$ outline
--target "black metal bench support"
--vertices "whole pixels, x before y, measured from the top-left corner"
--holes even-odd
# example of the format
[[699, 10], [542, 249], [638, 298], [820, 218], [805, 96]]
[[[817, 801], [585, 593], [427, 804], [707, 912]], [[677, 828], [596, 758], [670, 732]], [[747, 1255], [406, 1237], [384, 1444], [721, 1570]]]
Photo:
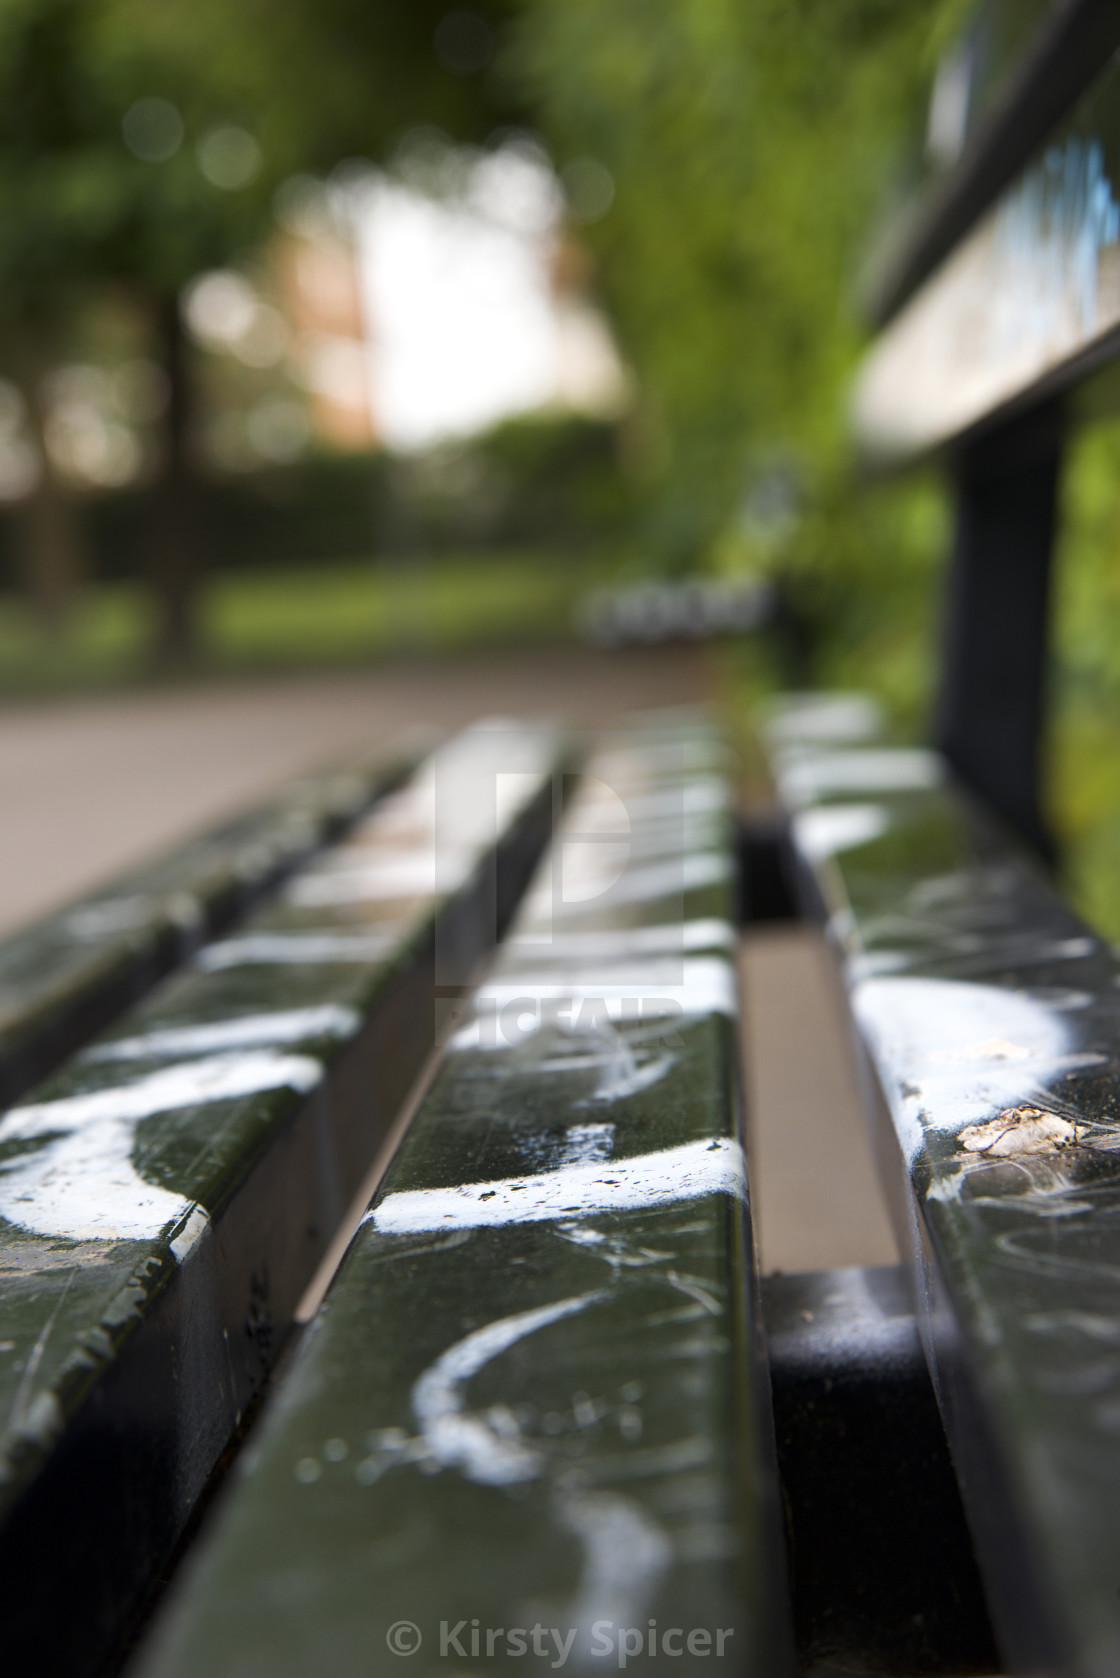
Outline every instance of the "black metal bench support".
[[790, 1564], [792, 1604], [800, 1670], [948, 1675], [997, 1672], [999, 1664], [972, 1546], [912, 1308], [905, 1269], [897, 1266], [764, 1277], [762, 1295]]
[[1044, 717], [1051, 559], [1055, 532], [1062, 433], [1060, 408], [1049, 404], [963, 446], [955, 464], [955, 533], [947, 600], [942, 681], [936, 728], [937, 744], [964, 783], [980, 795], [1041, 855], [1052, 859], [1053, 845], [1040, 800], [1039, 756]]

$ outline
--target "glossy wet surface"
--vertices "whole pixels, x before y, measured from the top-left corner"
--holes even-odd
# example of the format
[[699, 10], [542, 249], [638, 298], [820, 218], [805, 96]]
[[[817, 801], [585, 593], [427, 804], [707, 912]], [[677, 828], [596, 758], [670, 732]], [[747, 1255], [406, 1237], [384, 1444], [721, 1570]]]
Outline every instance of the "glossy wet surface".
[[1029, 1665], [1050, 1660], [1081, 1674], [1114, 1672], [1120, 1660], [1120, 1042], [1120, 965], [1114, 952], [1067, 909], [1034, 864], [946, 783], [933, 756], [863, 745], [829, 746], [805, 738], [780, 744], [776, 761], [798, 841], [828, 907], [831, 932], [843, 951], [852, 1004], [875, 1064], [922, 1221], [927, 1318], [944, 1404], [1002, 1640], [1010, 1657]]
[[0, 1103], [9, 1103], [221, 927], [254, 902], [264, 890], [367, 808], [378, 794], [406, 777], [411, 757], [403, 751], [373, 763], [330, 769], [287, 783], [270, 801], [0, 942]]
[[701, 725], [685, 720], [614, 738], [590, 763], [558, 841], [413, 1126], [223, 1504], [139, 1673], [283, 1674], [332, 1678], [389, 1670], [407, 1649], [410, 1673], [619, 1669], [659, 1671], [666, 1659], [720, 1657], [717, 1671], [782, 1672], [780, 1553], [751, 1348], [744, 1166], [738, 1130], [729, 810], [720, 748]]
[[[558, 741], [548, 732], [501, 726], [474, 730], [440, 751], [414, 778], [293, 878], [275, 901], [214, 943], [0, 1121], [0, 1417], [0, 1515], [9, 1549], [27, 1541], [23, 1502], [74, 1429], [87, 1434], [95, 1411], [118, 1440], [111, 1450], [94, 1428], [90, 1459], [100, 1474], [116, 1449], [150, 1471], [150, 1485], [119, 1491], [106, 1473], [105, 1495], [133, 1501], [131, 1542], [144, 1534], [145, 1500], [186, 1510], [277, 1353], [299, 1294], [434, 1037], [434, 979], [493, 937], [493, 904], [479, 887], [497, 836], [522, 823], [533, 800], [546, 802]], [[152, 1365], [136, 1389], [144, 1421], [131, 1444], [129, 1426], [100, 1395], [146, 1359]], [[17, 1611], [9, 1557], [0, 1579], [9, 1629]], [[460, 898], [471, 907], [466, 923], [435, 920], [441, 906]], [[168, 1536], [156, 1520], [149, 1565]], [[80, 1474], [69, 1500], [81, 1502]]]

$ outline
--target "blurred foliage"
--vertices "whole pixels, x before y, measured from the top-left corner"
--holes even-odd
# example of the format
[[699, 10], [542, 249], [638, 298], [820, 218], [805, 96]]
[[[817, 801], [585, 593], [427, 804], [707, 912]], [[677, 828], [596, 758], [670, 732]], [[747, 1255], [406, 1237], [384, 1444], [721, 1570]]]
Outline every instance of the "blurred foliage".
[[[960, 26], [967, 0], [613, 0], [474, 0], [468, 15], [439, 0], [392, 6], [383, 0], [191, 0], [0, 0], [0, 366], [24, 388], [33, 420], [44, 368], [74, 352], [83, 317], [131, 319], [132, 358], [157, 353], [179, 388], [195, 371], [174, 345], [176, 295], [200, 269], [246, 262], [268, 233], [278, 186], [300, 173], [343, 179], [351, 159], [398, 165], [421, 130], [438, 147], [488, 145], [521, 126], [541, 133], [568, 194], [574, 265], [587, 261], [633, 379], [633, 403], [618, 427], [527, 419], [410, 461], [308, 461], [296, 468], [192, 485], [222, 577], [204, 628], [224, 646], [285, 646], [320, 610], [344, 627], [306, 632], [319, 649], [384, 645], [369, 625], [420, 620], [366, 603], [345, 627], [344, 590], [371, 588], [369, 567], [297, 572], [312, 551], [396, 554], [394, 577], [457, 576], [441, 598], [477, 626], [476, 600], [506, 626], [520, 591], [512, 569], [473, 595], [458, 557], [426, 567], [423, 554], [516, 546], [533, 600], [551, 602], [568, 554], [627, 556], [631, 571], [769, 574], [780, 579], [786, 611], [781, 640], [739, 654], [742, 692], [792, 680], [876, 688], [906, 729], [918, 731], [929, 704], [948, 516], [934, 472], [880, 485], [864, 482], [852, 457], [844, 409], [848, 380], [865, 341], [854, 296], [876, 222], [909, 183], [935, 60]], [[1120, 932], [1120, 642], [1111, 630], [1120, 592], [1120, 429], [1105, 426], [1077, 440], [1065, 478], [1051, 782], [1075, 893], [1100, 923]], [[124, 670], [145, 620], [140, 592], [97, 588], [89, 628], [56, 655], [57, 669]], [[98, 573], [117, 577], [157, 542], [151, 488], [87, 498]], [[39, 545], [17, 562], [61, 596], [76, 570], [60, 508], [43, 506]], [[210, 137], [234, 129], [249, 138], [259, 161], [233, 189], [201, 165]], [[18, 606], [3, 600], [0, 669], [16, 670]], [[164, 453], [172, 462], [183, 436], [181, 402], [165, 430]], [[180, 130], [173, 146], [156, 132], [169, 109]]]
[[[204, 601], [205, 634], [195, 672], [201, 677], [331, 669], [403, 657], [421, 659], [571, 642], [576, 605], [602, 571], [599, 559], [533, 550], [454, 553], [431, 559], [421, 555], [319, 560], [311, 565], [221, 573], [212, 579]], [[67, 644], [46, 647], [30, 633], [26, 604], [11, 594], [0, 595], [0, 697], [40, 697], [150, 680], [151, 601], [135, 580], [93, 585]]]
[[[512, 93], [448, 71], [433, 51], [433, 34], [446, 9], [441, 0], [418, 0], [406, 7], [364, 4], [361, 0], [247, 0], [193, 0], [190, 5], [168, 6], [157, 0], [5, 0], [0, 9], [0, 209], [6, 234], [0, 253], [0, 313], [10, 317], [50, 314], [97, 278], [159, 291], [179, 288], [201, 269], [227, 261], [268, 230], [273, 192], [297, 170], [329, 169], [347, 157], [382, 158], [415, 123], [437, 123], [459, 138], [479, 138], [522, 110]], [[239, 125], [257, 146], [256, 164], [236, 186], [218, 184], [200, 163], [199, 142], [221, 124]], [[482, 0], [482, 11], [503, 15], [501, 0]]]
[[[591, 155], [610, 169], [617, 193], [609, 213], [583, 230], [639, 393], [626, 444], [647, 501], [642, 561], [670, 571], [691, 566], [774, 573], [782, 578], [789, 618], [783, 646], [740, 654], [741, 693], [792, 680], [873, 688], [906, 731], [921, 732], [930, 708], [949, 520], [943, 484], [934, 470], [880, 485], [862, 482], [845, 433], [844, 392], [863, 343], [853, 290], [884, 209], [915, 184], [918, 141], [936, 59], [960, 26], [967, 7], [953, 0], [908, 7], [877, 0], [693, 0], [670, 6], [662, 0], [528, 0], [509, 57], [532, 93], [559, 164]], [[1049, 799], [1075, 901], [1096, 924], [1120, 937], [1120, 486], [1120, 426], [1101, 426], [1074, 440], [1065, 476], [1062, 536], [1056, 574], [1056, 646]]]
[[622, 0], [606, 9], [589, 0], [528, 0], [509, 58], [534, 96], [546, 134], [561, 165], [588, 154], [609, 168], [617, 191], [610, 213], [586, 228], [614, 325], [638, 377], [640, 397], [631, 427], [631, 458], [651, 501], [646, 538], [666, 567], [684, 567], [708, 556], [747, 506], [754, 482], [778, 456], [788, 460], [801, 495], [836, 502], [835, 482], [847, 467], [843, 391], [862, 337], [852, 303], [853, 280], [906, 130], [923, 101], [937, 49], [959, 6], [904, 7], [885, 0], [692, 0]]
[[[293, 464], [203, 478], [196, 488], [208, 541], [209, 568], [215, 572], [301, 567], [326, 555], [367, 552], [385, 556], [539, 548], [542, 566], [564, 563], [560, 556], [609, 550], [611, 567], [634, 518], [634, 498], [617, 464], [617, 436], [614, 424], [578, 415], [548, 412], [512, 418], [484, 433], [408, 458], [382, 454], [311, 453]], [[90, 576], [98, 582], [135, 578], [150, 518], [152, 486], [134, 483], [119, 489], [86, 494], [82, 499], [89, 542]], [[0, 508], [0, 589], [18, 587], [18, 508]]]
[[546, 411], [513, 417], [476, 436], [441, 445], [420, 456], [389, 462], [381, 545], [442, 550], [472, 541], [490, 544], [531, 543], [574, 550], [609, 547], [614, 565], [619, 544], [632, 529], [637, 507], [630, 480], [619, 470], [617, 428], [613, 423], [577, 414]]
[[[144, 313], [168, 387], [156, 500], [147, 537], [147, 574], [160, 607], [159, 645], [165, 657], [185, 657], [192, 648], [205, 537], [196, 518], [196, 477], [189, 444], [197, 405], [178, 306], [179, 292], [199, 271], [231, 262], [269, 230], [274, 190], [297, 170], [334, 167], [350, 156], [383, 157], [410, 122], [440, 123], [461, 137], [475, 137], [520, 111], [514, 94], [498, 92], [482, 73], [492, 26], [480, 15], [483, 51], [473, 74], [455, 39], [438, 51], [443, 6], [424, 0], [403, 8], [352, 0], [245, 0], [237, 6], [214, 0], [170, 7], [157, 0], [5, 0], [0, 7], [0, 215], [6, 232], [0, 251], [0, 356], [24, 395], [33, 445], [43, 470], [25, 505], [22, 571], [43, 623], [58, 632], [71, 612], [85, 563], [70, 487], [52, 459], [43, 391], [73, 315], [98, 287], [125, 290]], [[481, 0], [484, 12], [505, 16], [502, 0]]]
[[1054, 666], [1049, 754], [1050, 805], [1062, 845], [1065, 872], [1074, 898], [1084, 915], [1115, 939], [1120, 934], [1120, 671], [1120, 420], [1088, 428], [1072, 440], [1063, 476], [1060, 536], [1054, 575], [1056, 654]]
[[[12, 235], [0, 260], [0, 301], [22, 325], [40, 316], [52, 332], [88, 290], [111, 280], [151, 308], [173, 392], [164, 453], [179, 481], [141, 538], [170, 557], [148, 572], [171, 601], [168, 645], [191, 636], [187, 506], [214, 499], [189, 477], [181, 439], [190, 417], [190, 360], [174, 342], [174, 296], [197, 271], [235, 260], [265, 233], [276, 187], [298, 171], [328, 172], [350, 157], [389, 161], [419, 123], [457, 143], [478, 143], [530, 119], [541, 128], [568, 183], [589, 161], [615, 183], [610, 210], [581, 226], [639, 394], [621, 435], [624, 483], [613, 485], [602, 438], [573, 426], [566, 446], [526, 427], [398, 469], [387, 497], [389, 543], [527, 538], [554, 527], [581, 539], [631, 516], [636, 567], [782, 571], [809, 657], [823, 668], [843, 664], [845, 647], [884, 656], [884, 682], [912, 705], [915, 681], [882, 629], [882, 577], [908, 626], [927, 587], [930, 492], [878, 501], [854, 487], [846, 452], [842, 389], [860, 342], [850, 282], [907, 126], [921, 103], [934, 55], [960, 7], [950, 0], [915, 10], [880, 0], [625, 0], [605, 10], [588, 0], [480, 0], [469, 14], [446, 12], [444, 0], [397, 7], [360, 0], [247, 0], [235, 9], [218, 0], [171, 8], [151, 0], [7, 0], [0, 13], [0, 205]], [[250, 138], [259, 167], [233, 191], [213, 183], [200, 150], [223, 124]], [[467, 16], [480, 39], [451, 40], [448, 20]], [[40, 548], [58, 548], [56, 507]]]
[[590, 0], [526, 0], [506, 61], [530, 92], [562, 173], [587, 156], [609, 168], [616, 190], [610, 212], [582, 229], [597, 264], [597, 280], [636, 383], [637, 401], [624, 430], [624, 456], [641, 492], [642, 517], [634, 564], [671, 573], [691, 568], [778, 576], [788, 608], [785, 632], [770, 657], [773, 680], [868, 685], [882, 695], [906, 729], [919, 729], [928, 706], [947, 520], [941, 483], [935, 473], [881, 486], [863, 481], [852, 455], [846, 411], [847, 385], [866, 338], [856, 303], [856, 284], [877, 220], [910, 180], [934, 66], [963, 14], [960, 0], [905, 7], [888, 0], [622, 0], [605, 10]]

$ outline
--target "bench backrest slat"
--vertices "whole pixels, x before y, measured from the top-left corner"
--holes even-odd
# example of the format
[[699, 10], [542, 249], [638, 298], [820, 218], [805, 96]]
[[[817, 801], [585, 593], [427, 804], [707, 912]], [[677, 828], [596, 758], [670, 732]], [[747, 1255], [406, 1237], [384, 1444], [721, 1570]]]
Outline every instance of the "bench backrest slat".
[[[853, 408], [856, 433], [865, 455], [881, 464], [904, 465], [942, 450], [951, 479], [955, 517], [934, 738], [956, 773], [1044, 857], [1054, 855], [1039, 786], [1049, 641], [1049, 596], [1064, 443], [1074, 421], [1117, 408], [1116, 361], [1120, 345], [1120, 10], [1111, 0], [1068, 0], [1047, 10], [1019, 66], [946, 185], [940, 210], [936, 200], [902, 269], [895, 274], [887, 321], [856, 379]], [[1007, 176], [991, 203], [977, 185], [987, 168], [988, 189]]]
[[1073, 110], [1048, 136], [992, 205], [880, 335], [860, 375], [855, 396], [855, 424], [864, 450], [885, 461], [903, 460], [937, 448], [1083, 383], [1089, 372], [1115, 358], [1120, 311], [1120, 63], [1107, 62]]
[[[955, 106], [955, 126], [964, 114], [968, 123], [960, 153], [946, 173], [934, 177], [901, 231], [882, 252], [866, 287], [869, 315], [880, 328], [899, 311], [959, 243], [1075, 103], [1120, 43], [1120, 10], [1109, 0], [1020, 0], [990, 0], [944, 62], [938, 80]], [[994, 51], [999, 61], [982, 66], [982, 78], [991, 91], [976, 109], [977, 57], [990, 57]], [[1028, 21], [1024, 12], [1038, 14]], [[946, 91], [948, 79], [957, 84]]]

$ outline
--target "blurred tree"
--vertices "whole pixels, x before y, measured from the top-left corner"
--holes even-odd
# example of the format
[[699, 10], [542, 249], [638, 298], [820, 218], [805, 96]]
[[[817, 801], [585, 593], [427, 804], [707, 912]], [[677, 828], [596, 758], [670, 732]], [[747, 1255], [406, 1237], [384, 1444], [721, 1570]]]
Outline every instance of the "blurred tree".
[[39, 462], [39, 478], [26, 506], [20, 553], [27, 586], [46, 626], [57, 630], [65, 618], [81, 567], [79, 535], [69, 494], [54, 465], [45, 434], [44, 379], [58, 352], [65, 317], [80, 299], [89, 275], [88, 249], [118, 220], [121, 184], [104, 149], [104, 115], [89, 98], [80, 66], [88, 49], [89, 8], [73, 0], [14, 0], [0, 9], [0, 213], [6, 233], [0, 247], [0, 326], [5, 356], [23, 392]]
[[[264, 235], [274, 189], [297, 171], [326, 173], [351, 159], [385, 161], [409, 129], [426, 124], [457, 140], [482, 140], [495, 126], [524, 118], [524, 104], [516, 90], [490, 73], [495, 44], [513, 0], [478, 0], [473, 10], [449, 11], [445, 0], [417, 0], [407, 7], [359, 0], [248, 0], [233, 8], [224, 0], [200, 0], [188, 7], [169, 8], [155, 0], [101, 0], [104, 20], [99, 39], [119, 112], [167, 105], [182, 122], [182, 145], [170, 159], [149, 147], [150, 172], [125, 239], [111, 254], [117, 271], [148, 290], [171, 392], [165, 428], [164, 467], [148, 554], [162, 609], [161, 647], [165, 656], [181, 656], [193, 646], [193, 604], [201, 569], [189, 442], [194, 419], [188, 358], [177, 301], [184, 285], [202, 269], [229, 263]], [[219, 182], [206, 166], [206, 147], [222, 135], [244, 135], [256, 152], [252, 183]]]
[[[668, 568], [697, 562], [843, 568], [859, 542], [836, 542], [823, 562], [817, 520], [796, 516], [806, 497], [844, 517], [840, 393], [860, 336], [849, 301], [852, 272], [899, 133], [911, 118], [936, 45], [960, 0], [907, 9], [883, 0], [671, 0], [478, 0], [468, 11], [432, 0], [401, 6], [380, 0], [200, 0], [172, 8], [155, 0], [5, 0], [0, 10], [0, 201], [7, 237], [0, 255], [0, 327], [39, 425], [42, 379], [79, 300], [108, 285], [126, 288], [149, 319], [169, 381], [161, 470], [147, 546], [165, 656], [190, 651], [202, 539], [193, 527], [191, 362], [177, 300], [198, 271], [231, 263], [266, 235], [274, 188], [296, 171], [327, 172], [351, 157], [385, 161], [417, 124], [437, 128], [452, 140], [478, 142], [506, 126], [539, 120], [558, 160], [581, 236], [595, 249], [604, 295], [639, 385], [627, 448], [646, 490], [646, 544]], [[45, 471], [30, 510], [29, 569], [46, 616], [60, 616], [74, 567], [60, 487], [44, 446]]]
[[841, 392], [861, 336], [851, 301], [855, 273], [902, 134], [911, 124], [955, 0], [914, 8], [877, 0], [625, 0], [604, 9], [593, 0], [526, 0], [510, 61], [535, 103], [564, 175], [577, 187], [588, 160], [606, 167], [615, 189], [613, 203], [583, 227], [599, 261], [601, 282], [641, 390], [633, 441], [653, 497], [649, 533], [667, 565], [687, 564], [703, 554], [749, 505], [753, 479], [779, 470], [809, 477], [828, 469], [842, 444]]
[[43, 468], [27, 507], [25, 565], [28, 587], [46, 623], [63, 622], [81, 569], [73, 501], [51, 455], [43, 402], [45, 374], [58, 358], [76, 308], [104, 286], [124, 288], [146, 315], [169, 388], [146, 561], [158, 607], [158, 652], [167, 659], [191, 651], [201, 552], [190, 442], [194, 419], [190, 359], [178, 304], [183, 288], [199, 271], [231, 263], [267, 234], [275, 187], [296, 170], [328, 170], [350, 156], [384, 157], [411, 124], [434, 123], [456, 137], [479, 138], [523, 108], [489, 73], [496, 30], [509, 10], [502, 0], [484, 0], [477, 11], [453, 12], [428, 0], [407, 8], [352, 0], [249, 0], [237, 7], [211, 0], [173, 8], [150, 0], [6, 0], [0, 11], [0, 211], [6, 234], [0, 256], [0, 339], [25, 396]]
[[[912, 717], [921, 710], [929, 666], [925, 646], [942, 520], [936, 484], [926, 481], [873, 496], [852, 467], [844, 408], [847, 383], [864, 337], [855, 302], [856, 281], [877, 216], [898, 185], [901, 155], [920, 148], [920, 118], [936, 57], [960, 20], [962, 0], [907, 7], [885, 0], [676, 0], [524, 0], [505, 64], [535, 106], [568, 192], [574, 221], [597, 260], [599, 283], [636, 383], [637, 401], [627, 429], [627, 451], [645, 491], [640, 564], [672, 571], [693, 567], [765, 570], [780, 577], [806, 663], [801, 680], [853, 679], [876, 686]], [[605, 171], [605, 185], [586, 202], [586, 183]]]
[[[46, 373], [60, 357], [75, 311], [105, 285], [124, 288], [149, 315], [170, 379], [158, 505], [164, 510], [152, 538], [152, 571], [162, 605], [161, 643], [166, 650], [181, 648], [189, 637], [189, 505], [182, 337], [176, 300], [180, 286], [201, 267], [224, 259], [266, 226], [268, 195], [252, 188], [253, 167], [221, 183], [185, 143], [184, 117], [163, 89], [170, 75], [121, 47], [122, 17], [102, 0], [10, 0], [0, 11], [0, 212], [6, 231], [0, 254], [0, 331], [9, 363], [23, 390], [40, 459], [40, 479], [27, 505], [25, 567], [28, 586], [46, 624], [57, 628], [65, 618], [81, 568], [73, 501], [52, 449], [45, 400]], [[211, 126], [225, 116], [226, 106], [219, 89], [209, 111]], [[254, 162], [256, 145], [247, 134], [242, 137]]]

